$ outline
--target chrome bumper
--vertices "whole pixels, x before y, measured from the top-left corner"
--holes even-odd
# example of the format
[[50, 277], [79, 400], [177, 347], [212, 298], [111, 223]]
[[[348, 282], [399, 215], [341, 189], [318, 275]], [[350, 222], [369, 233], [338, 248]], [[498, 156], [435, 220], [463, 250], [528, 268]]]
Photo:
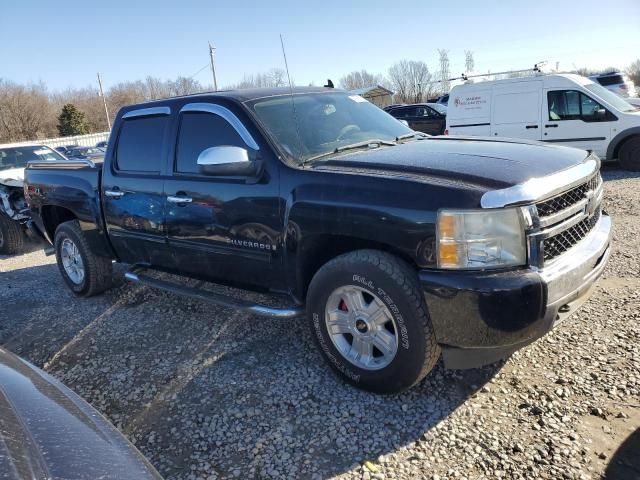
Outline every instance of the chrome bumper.
[[611, 218], [603, 212], [598, 222], [588, 236], [550, 265], [542, 269], [538, 272], [547, 289], [547, 313], [555, 316], [554, 321], [562, 320], [575, 311], [586, 300], [591, 289], [596, 281], [601, 275], [605, 267], [611, 252], [611, 231], [612, 225]]

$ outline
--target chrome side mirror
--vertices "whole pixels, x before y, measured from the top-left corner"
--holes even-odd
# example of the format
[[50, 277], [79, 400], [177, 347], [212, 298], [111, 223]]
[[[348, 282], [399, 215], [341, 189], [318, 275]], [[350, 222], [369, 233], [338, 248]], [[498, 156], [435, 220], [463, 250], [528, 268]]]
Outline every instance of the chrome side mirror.
[[409, 125], [408, 121], [400, 119], [398, 121], [404, 125], [408, 127]]
[[208, 148], [200, 153], [197, 159], [197, 163], [200, 173], [207, 175], [232, 176], [253, 176], [258, 174], [261, 166], [259, 160], [250, 160], [249, 153], [246, 149], [235, 146], [218, 146]]

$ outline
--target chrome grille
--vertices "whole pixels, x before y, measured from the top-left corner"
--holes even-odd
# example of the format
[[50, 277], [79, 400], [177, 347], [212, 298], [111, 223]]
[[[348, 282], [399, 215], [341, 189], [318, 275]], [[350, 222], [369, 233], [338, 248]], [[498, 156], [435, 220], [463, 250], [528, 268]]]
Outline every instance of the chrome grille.
[[550, 199], [537, 204], [538, 213], [540, 217], [544, 217], [552, 215], [570, 207], [585, 198], [589, 190], [596, 191], [601, 182], [600, 174], [597, 174], [588, 181], [564, 193]]
[[544, 261], [546, 262], [550, 261], [564, 253], [580, 241], [585, 238], [590, 231], [594, 228], [600, 217], [601, 211], [599, 207], [596, 212], [590, 217], [583, 220], [577, 224], [559, 233], [544, 240], [542, 244]]
[[601, 212], [602, 190], [602, 178], [598, 172], [586, 181], [555, 197], [536, 203], [539, 231], [533, 235], [539, 241], [541, 266], [560, 256], [586, 237], [598, 222]]

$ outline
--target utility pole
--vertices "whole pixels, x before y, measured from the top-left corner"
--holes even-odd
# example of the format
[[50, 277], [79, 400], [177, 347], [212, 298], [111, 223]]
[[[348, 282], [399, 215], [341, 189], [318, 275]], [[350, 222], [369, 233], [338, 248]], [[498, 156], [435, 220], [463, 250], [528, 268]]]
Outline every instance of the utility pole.
[[109, 132], [111, 129], [111, 124], [107, 105], [105, 96], [104, 96], [100, 75], [98, 71], [97, 76], [99, 87], [99, 94], [102, 98], [106, 116]]
[[215, 47], [212, 46], [210, 42], [209, 43], [209, 50], [213, 79], [214, 91], [218, 91], [217, 83], [215, 67], [214, 61], [214, 57]]

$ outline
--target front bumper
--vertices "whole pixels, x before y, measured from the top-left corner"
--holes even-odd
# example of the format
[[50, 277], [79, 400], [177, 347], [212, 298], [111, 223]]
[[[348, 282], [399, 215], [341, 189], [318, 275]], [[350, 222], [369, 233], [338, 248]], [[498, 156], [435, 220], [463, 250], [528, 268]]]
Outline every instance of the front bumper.
[[491, 363], [508, 356], [517, 350], [543, 336], [558, 323], [573, 313], [586, 301], [593, 286], [604, 270], [611, 251], [611, 218], [603, 212], [598, 222], [588, 236], [548, 266], [541, 269], [516, 270], [499, 272], [484, 272], [420, 271], [419, 276], [437, 340], [442, 349], [445, 365], [449, 368], [472, 368]]

